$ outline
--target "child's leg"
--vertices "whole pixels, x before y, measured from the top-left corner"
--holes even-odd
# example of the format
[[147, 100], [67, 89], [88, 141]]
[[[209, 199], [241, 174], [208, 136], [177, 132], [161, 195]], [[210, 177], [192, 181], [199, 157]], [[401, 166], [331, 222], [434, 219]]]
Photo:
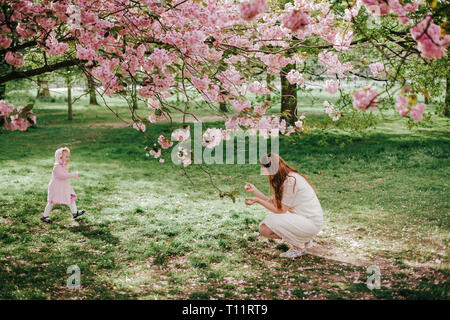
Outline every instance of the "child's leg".
[[43, 216], [44, 217], [48, 217], [51, 210], [52, 210], [53, 206], [52, 204], [48, 203], [47, 204], [45, 208], [45, 210]]
[[72, 214], [76, 214], [77, 212], [77, 207], [75, 201], [73, 202], [70, 204], [69, 203], [69, 207], [71, 210]]

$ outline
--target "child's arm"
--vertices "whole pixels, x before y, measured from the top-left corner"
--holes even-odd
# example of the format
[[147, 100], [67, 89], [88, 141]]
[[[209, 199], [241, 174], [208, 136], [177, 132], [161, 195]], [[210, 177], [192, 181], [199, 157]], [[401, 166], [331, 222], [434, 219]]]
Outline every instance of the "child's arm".
[[58, 165], [54, 167], [53, 172], [54, 177], [58, 179], [63, 179], [78, 178], [78, 176], [79, 176], [77, 172], [71, 173], [66, 173], [60, 165]]

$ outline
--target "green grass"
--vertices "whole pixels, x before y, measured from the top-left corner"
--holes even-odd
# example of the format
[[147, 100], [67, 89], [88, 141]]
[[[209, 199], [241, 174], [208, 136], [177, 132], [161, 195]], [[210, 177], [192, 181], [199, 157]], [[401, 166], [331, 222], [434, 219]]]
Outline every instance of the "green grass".
[[[259, 223], [267, 213], [262, 207], [243, 205], [244, 183], [251, 180], [259, 189], [268, 192], [267, 183], [256, 165], [208, 165], [215, 183], [225, 191], [240, 190], [236, 203], [220, 198], [204, 173], [196, 166], [188, 167], [195, 187], [168, 163], [161, 164], [144, 156], [144, 147], [148, 143], [138, 131], [123, 125], [104, 107], [85, 106], [82, 101], [75, 105], [73, 122], [66, 120], [65, 106], [60, 103], [37, 103], [34, 111], [38, 116], [38, 127], [24, 132], [1, 132], [0, 137], [0, 281], [0, 299], [211, 299], [449, 299], [448, 243], [449, 239], [449, 121], [433, 117], [433, 127], [407, 130], [401, 122], [384, 124], [363, 134], [334, 130], [324, 131], [318, 127], [327, 120], [321, 109], [306, 112], [312, 128], [300, 138], [281, 138], [280, 154], [309, 178], [316, 187], [325, 213], [324, 229], [316, 239], [315, 253], [293, 260], [284, 260], [278, 256], [287, 246], [255, 235]], [[78, 221], [72, 220], [68, 207], [56, 206], [52, 213], [53, 225], [44, 224], [38, 219], [44, 210], [55, 150], [62, 145], [72, 149], [71, 171], [80, 171], [80, 178], [70, 181], [78, 196], [77, 206], [88, 212]], [[381, 270], [381, 289], [368, 290], [366, 265], [378, 265]], [[78, 265], [81, 270], [81, 289], [72, 291], [66, 287], [69, 265]], [[170, 132], [169, 124], [158, 124], [148, 128], [149, 136], [156, 137], [161, 131]], [[128, 110], [117, 101], [113, 108], [125, 117]]]

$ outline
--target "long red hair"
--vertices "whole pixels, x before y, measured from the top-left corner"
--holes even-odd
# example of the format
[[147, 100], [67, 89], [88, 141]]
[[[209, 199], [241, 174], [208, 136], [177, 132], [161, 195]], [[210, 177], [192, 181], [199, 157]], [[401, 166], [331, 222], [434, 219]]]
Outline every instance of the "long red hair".
[[[274, 193], [276, 205], [277, 208], [281, 208], [282, 204], [281, 203], [282, 198], [284, 189], [283, 185], [288, 175], [293, 172], [298, 174], [302, 176], [308, 183], [313, 189], [315, 193], [317, 193], [314, 187], [307, 178], [306, 176], [300, 173], [294, 168], [292, 167], [277, 154], [273, 153], [268, 153], [261, 158], [260, 165], [265, 168], [269, 170], [269, 174], [267, 175], [271, 188]], [[278, 166], [273, 167], [274, 161], [278, 161]], [[270, 169], [274, 169], [273, 168], [277, 169], [275, 173], [270, 172]]]

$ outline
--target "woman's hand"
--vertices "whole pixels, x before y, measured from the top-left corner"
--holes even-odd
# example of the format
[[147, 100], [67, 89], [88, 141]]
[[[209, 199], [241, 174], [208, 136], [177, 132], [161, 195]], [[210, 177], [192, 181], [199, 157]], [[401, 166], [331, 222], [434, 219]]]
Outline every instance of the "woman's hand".
[[250, 193], [255, 193], [257, 191], [256, 187], [252, 184], [247, 182], [245, 186], [245, 190]]
[[258, 201], [258, 199], [256, 198], [246, 198], [245, 200], [245, 204], [248, 205], [252, 205]]

